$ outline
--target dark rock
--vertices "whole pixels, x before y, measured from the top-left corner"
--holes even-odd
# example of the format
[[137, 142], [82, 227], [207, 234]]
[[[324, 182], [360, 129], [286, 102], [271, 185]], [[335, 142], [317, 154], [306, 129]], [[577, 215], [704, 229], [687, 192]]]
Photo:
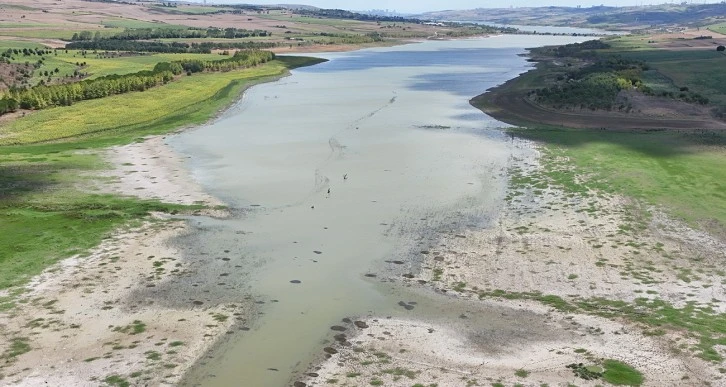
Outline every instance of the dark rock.
[[338, 352], [335, 348], [329, 347], [325, 347], [324, 350], [324, 352], [332, 355], [338, 353]]
[[337, 326], [337, 325], [335, 326], [331, 326], [330, 330], [331, 329], [332, 330], [341, 332], [346, 330], [348, 329], [342, 326]]
[[364, 329], [369, 327], [365, 322], [361, 321], [355, 321], [354, 324], [357, 327], [361, 329]]
[[414, 309], [414, 305], [412, 305], [403, 301], [399, 301], [398, 304], [398, 305], [403, 307], [407, 310], [412, 310]]
[[290, 283], [296, 284], [300, 284], [302, 282], [299, 280], [291, 280]]

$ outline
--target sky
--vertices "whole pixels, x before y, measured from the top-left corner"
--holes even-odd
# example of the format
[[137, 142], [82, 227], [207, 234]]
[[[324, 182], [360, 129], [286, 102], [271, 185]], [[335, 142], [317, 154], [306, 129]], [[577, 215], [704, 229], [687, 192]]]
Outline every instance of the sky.
[[[350, 10], [386, 9], [404, 13], [419, 13], [430, 11], [452, 9], [495, 8], [554, 5], [563, 6], [575, 6], [579, 5], [586, 7], [597, 5], [617, 6], [658, 4], [668, 2], [676, 2], [668, 0], [612, 0], [608, 1], [586, 0], [550, 0], [546, 1], [518, 0], [432, 0], [349, 0], [345, 1], [337, 0], [255, 0], [248, 1], [240, 0], [208, 0], [207, 3], [238, 3], [261, 4], [303, 4], [326, 8], [336, 8]], [[704, 3], [704, 0], [688, 1], [694, 3]], [[720, 2], [707, 0], [705, 3]], [[203, 0], [192, 0], [199, 2]]]

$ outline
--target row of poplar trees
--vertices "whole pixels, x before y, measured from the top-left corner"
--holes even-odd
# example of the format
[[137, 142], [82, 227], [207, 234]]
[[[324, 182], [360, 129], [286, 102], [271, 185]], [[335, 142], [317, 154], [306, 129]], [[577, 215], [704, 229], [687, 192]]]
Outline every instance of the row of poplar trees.
[[49, 85], [40, 85], [27, 89], [17, 89], [11, 90], [0, 99], [0, 115], [15, 111], [20, 108], [36, 110], [54, 106], [67, 106], [79, 101], [99, 98], [136, 91], [141, 91], [173, 81], [175, 77], [184, 73], [188, 75], [199, 72], [229, 71], [246, 67], [252, 67], [274, 59], [274, 53], [268, 51], [254, 50], [238, 51], [234, 56], [220, 60], [185, 60], [170, 62], [159, 62], [153, 69], [125, 75], [111, 75], [72, 83]]

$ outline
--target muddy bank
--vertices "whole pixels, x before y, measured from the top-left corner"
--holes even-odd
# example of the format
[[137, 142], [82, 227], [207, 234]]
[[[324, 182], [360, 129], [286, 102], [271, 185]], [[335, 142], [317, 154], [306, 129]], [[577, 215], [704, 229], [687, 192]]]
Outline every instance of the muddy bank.
[[[215, 341], [235, 326], [243, 326], [255, 315], [256, 305], [251, 299], [208, 303], [203, 294], [160, 302], [159, 290], [187, 277], [194, 263], [185, 259], [173, 241], [179, 238], [188, 238], [192, 230], [186, 220], [162, 215], [155, 215], [148, 219], [135, 222], [113, 233], [90, 252], [63, 260], [30, 281], [16, 298], [18, 307], [0, 314], [1, 351], [5, 362], [0, 384], [29, 386], [42, 385], [58, 385], [91, 386], [125, 380], [132, 384], [176, 385], [189, 367], [199, 360]], [[112, 168], [95, 177], [96, 186], [87, 189], [172, 203], [205, 205], [197, 214], [211, 216], [228, 216], [221, 201], [204, 192], [184, 168], [182, 158], [165, 145], [163, 137], [151, 137], [142, 142], [107, 149], [104, 154]]]
[[183, 276], [187, 268], [179, 253], [168, 241], [189, 231], [183, 222], [157, 219], [135, 227], [118, 231], [87, 255], [69, 258], [32, 280], [18, 302], [22, 306], [0, 316], [0, 325], [4, 338], [15, 347], [27, 346], [30, 351], [10, 359], [4, 368], [2, 384], [27, 386], [44, 385], [94, 386], [117, 377], [135, 384], [174, 385], [188, 368], [203, 355], [210, 345], [243, 317], [252, 315], [255, 306], [250, 300], [208, 307], [196, 299], [179, 300], [189, 306], [185, 308], [170, 308], [148, 299], [133, 297], [135, 291], [141, 288], [151, 291], [176, 277]]
[[223, 202], [205, 192], [189, 173], [184, 164], [184, 158], [173, 151], [170, 147], [165, 144], [166, 136], [147, 137], [144, 141], [121, 146], [117, 146], [107, 149], [104, 153], [104, 158], [110, 162], [112, 169], [102, 173], [96, 188], [101, 191], [146, 199], [157, 199], [166, 203], [174, 203], [188, 205], [198, 204], [210, 207], [224, 206]]
[[[493, 383], [532, 385], [600, 385], [601, 379], [585, 380], [569, 364], [600, 367], [609, 359], [630, 365], [642, 374], [647, 386], [676, 385], [707, 385], [721, 379], [720, 362], [704, 360], [702, 329], [681, 324], [698, 314], [701, 307], [716, 318], [725, 311], [724, 272], [717, 269], [726, 257], [725, 242], [666, 216], [656, 208], [648, 208], [625, 198], [594, 193], [574, 195], [550, 185], [543, 187], [544, 178], [536, 155], [516, 161], [508, 171], [510, 180], [534, 179], [532, 186], [511, 183], [495, 226], [482, 229], [465, 228], [441, 230], [419, 243], [419, 253], [395, 265], [395, 272], [378, 272], [376, 278], [450, 298], [449, 302], [472, 301], [471, 307], [457, 319], [445, 321], [407, 316], [367, 315], [349, 319], [361, 321], [356, 325], [340, 323], [343, 328], [330, 331], [330, 349], [321, 354], [321, 361], [293, 380], [308, 385], [360, 385], [374, 383], [393, 386], [430, 385], [489, 385]], [[673, 317], [670, 323], [654, 325], [663, 308], [683, 311], [695, 307], [695, 313]], [[499, 311], [501, 315], [470, 323], [476, 314]], [[519, 146], [538, 147], [522, 140]], [[501, 330], [501, 321], [512, 324]], [[403, 303], [402, 309], [417, 307]]]

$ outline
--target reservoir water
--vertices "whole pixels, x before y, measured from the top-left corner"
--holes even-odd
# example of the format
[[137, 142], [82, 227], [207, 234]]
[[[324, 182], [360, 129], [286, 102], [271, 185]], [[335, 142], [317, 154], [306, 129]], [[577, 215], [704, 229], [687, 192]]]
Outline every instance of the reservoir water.
[[[194, 298], [209, 304], [254, 301], [258, 317], [245, 323], [245, 330], [235, 330], [187, 376], [187, 385], [222, 386], [283, 386], [321, 352], [331, 327], [347, 316], [369, 315], [382, 316], [398, 315], [445, 320], [457, 306], [367, 274], [382, 273], [390, 266], [409, 272], [417, 270], [415, 256], [431, 242], [433, 232], [471, 227], [489, 227], [500, 206], [506, 184], [505, 168], [527, 151], [516, 147], [500, 129], [505, 126], [470, 106], [468, 100], [532, 67], [521, 55], [526, 47], [583, 41], [587, 38], [515, 35], [452, 41], [432, 41], [345, 53], [317, 54], [331, 61], [293, 71], [290, 77], [251, 88], [236, 105], [214, 122], [168, 139], [172, 146], [187, 157], [192, 174], [209, 192], [229, 203], [234, 215], [228, 219], [191, 218], [195, 233], [176, 242], [185, 250], [191, 274], [184, 280], [156, 291], [162, 302], [186, 304]], [[408, 312], [397, 305], [400, 299], [417, 300], [417, 309]], [[406, 265], [392, 265], [386, 261], [404, 261]]]

